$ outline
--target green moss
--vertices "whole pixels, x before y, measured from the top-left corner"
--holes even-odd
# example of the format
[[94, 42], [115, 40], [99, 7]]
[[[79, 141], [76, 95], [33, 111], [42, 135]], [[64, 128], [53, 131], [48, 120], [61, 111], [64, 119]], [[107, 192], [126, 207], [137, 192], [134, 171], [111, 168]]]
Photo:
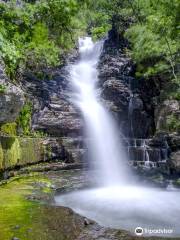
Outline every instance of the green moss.
[[0, 142], [0, 171], [3, 167], [3, 159], [4, 159], [2, 146]]
[[35, 138], [20, 138], [19, 141], [20, 141], [21, 157], [21, 162], [20, 160], [19, 165], [25, 165], [29, 163], [36, 163], [42, 160], [44, 160], [44, 150], [42, 144], [41, 139]]
[[43, 229], [42, 222], [40, 214], [40, 206], [37, 202], [33, 202], [26, 199], [26, 196], [32, 193], [33, 188], [32, 185], [38, 181], [43, 183], [45, 181], [44, 177], [38, 176], [32, 177], [22, 178], [0, 187], [0, 197], [1, 195], [0, 202], [0, 239], [7, 240], [11, 240], [14, 236], [22, 240], [33, 239], [41, 239], [41, 234], [43, 237]]
[[45, 149], [42, 143], [42, 139], [40, 138], [28, 138], [8, 137], [0, 137], [0, 170], [3, 170], [8, 168], [12, 168], [16, 166], [23, 166], [31, 163], [35, 163], [46, 160], [47, 152], [50, 154], [49, 150], [45, 150]]
[[10, 168], [16, 165], [21, 158], [21, 154], [19, 140], [16, 138], [5, 138], [3, 142], [2, 143], [3, 148], [4, 152], [3, 154], [4, 158], [3, 163], [3, 168], [5, 169]]
[[13, 134], [13, 136], [17, 134], [17, 130], [16, 132], [17, 128], [17, 124], [14, 122], [12, 123], [8, 123], [1, 125], [0, 130], [2, 133], [7, 134], [12, 136]]
[[13, 168], [16, 166], [25, 166], [29, 164], [37, 163], [46, 161], [52, 158], [52, 150], [50, 145], [48, 144], [44, 144], [43, 138], [32, 138], [16, 137], [0, 136], [0, 171], [4, 171], [4, 170], [9, 168]]

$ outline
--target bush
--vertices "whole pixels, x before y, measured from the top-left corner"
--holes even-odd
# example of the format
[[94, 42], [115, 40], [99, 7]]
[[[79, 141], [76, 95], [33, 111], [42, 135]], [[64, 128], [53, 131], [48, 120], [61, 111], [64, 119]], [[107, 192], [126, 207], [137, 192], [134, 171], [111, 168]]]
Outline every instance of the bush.
[[23, 133], [23, 135], [30, 135], [31, 131], [31, 124], [32, 108], [32, 104], [30, 103], [26, 103], [23, 107], [21, 111], [20, 112], [18, 119], [17, 118], [18, 129], [22, 129]]

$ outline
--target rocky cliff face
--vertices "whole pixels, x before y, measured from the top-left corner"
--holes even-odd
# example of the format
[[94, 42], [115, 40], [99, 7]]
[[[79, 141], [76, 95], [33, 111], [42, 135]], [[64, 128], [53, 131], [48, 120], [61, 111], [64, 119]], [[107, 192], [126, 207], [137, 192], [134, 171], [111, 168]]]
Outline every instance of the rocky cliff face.
[[146, 138], [150, 135], [153, 125], [153, 118], [147, 110], [146, 102], [144, 100], [140, 91], [138, 91], [138, 86], [136, 86], [136, 80], [134, 76], [135, 72], [135, 67], [131, 59], [125, 54], [125, 50], [128, 46], [126, 41], [122, 38], [119, 42], [119, 38], [115, 31], [110, 31], [109, 36], [107, 40], [105, 40], [104, 47], [101, 57], [99, 65], [99, 73], [101, 92], [101, 96], [104, 101], [106, 105], [115, 116], [119, 125], [120, 130], [125, 137], [142, 138]]
[[0, 124], [11, 122], [15, 121], [24, 103], [24, 95], [22, 90], [17, 86], [9, 81], [8, 77], [6, 76], [3, 63], [0, 60], [0, 84], [1, 88], [0, 93]]
[[[30, 74], [26, 74], [22, 87], [27, 94], [29, 99], [33, 102], [32, 130], [40, 130], [47, 133], [51, 136], [65, 137], [66, 136], [77, 136], [82, 134], [83, 122], [79, 111], [71, 102], [71, 90], [69, 86], [68, 76], [68, 72], [66, 67], [61, 68], [57, 69], [51, 71], [51, 79], [44, 79], [42, 80]], [[66, 61], [69, 63], [73, 61], [74, 57], [72, 57]]]

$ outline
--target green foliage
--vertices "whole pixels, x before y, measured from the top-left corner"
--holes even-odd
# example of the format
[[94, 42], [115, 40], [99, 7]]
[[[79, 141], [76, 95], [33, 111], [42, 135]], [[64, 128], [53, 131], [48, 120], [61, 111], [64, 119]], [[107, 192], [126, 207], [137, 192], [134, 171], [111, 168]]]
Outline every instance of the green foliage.
[[120, 34], [125, 36], [130, 41], [131, 50], [128, 52], [137, 64], [137, 77], [142, 77], [149, 78], [159, 76], [166, 76], [168, 80], [174, 82], [180, 87], [179, 66], [179, 14], [180, 4], [179, 0], [122, 0], [49, 0], [29, 1], [21, 0], [18, 5], [15, 0], [11, 0], [6, 2], [0, 2], [0, 54], [5, 62], [8, 75], [12, 78], [16, 78], [16, 73], [19, 68], [28, 68], [36, 72], [38, 76], [43, 76], [43, 69], [56, 66], [61, 63], [64, 54], [71, 50], [74, 46], [78, 37], [87, 33], [92, 34], [94, 40], [104, 37], [111, 27], [115, 28]]
[[180, 4], [178, 0], [166, 1], [148, 0], [145, 2], [141, 0], [136, 0], [131, 3], [134, 11], [136, 12], [135, 17], [135, 21], [127, 30], [125, 35], [131, 43], [132, 50], [131, 54], [135, 61], [139, 64], [143, 65], [143, 69], [137, 73], [142, 76], [147, 77], [158, 74], [164, 72], [168, 73], [171, 78], [177, 80], [178, 61], [179, 41], [178, 34], [179, 36], [178, 21], [178, 13], [180, 6]]
[[39, 130], [40, 131], [35, 131], [31, 133], [31, 135], [33, 138], [37, 138], [48, 137], [48, 134], [44, 132]]
[[85, 0], [87, 1], [83, 1], [83, 7], [78, 13], [78, 18], [83, 24], [82, 26], [81, 24], [81, 29], [89, 34], [91, 34], [94, 40], [100, 39], [101, 38], [107, 35], [108, 30], [111, 28], [110, 18], [108, 14], [107, 13], [107, 8], [105, 9], [104, 3], [106, 2], [103, 0], [96, 1], [94, 0]]
[[139, 76], [147, 78], [158, 75], [162, 73], [166, 73], [168, 77], [180, 85], [180, 81], [178, 81], [179, 43], [179, 18], [180, 2], [176, 0], [169, 1], [169, 0], [115, 0], [101, 0], [99, 1], [91, 0], [88, 5], [89, 9], [94, 9], [91, 19], [91, 27], [93, 35], [97, 38], [102, 36], [103, 31], [108, 29], [108, 24], [110, 24], [122, 35], [125, 31], [125, 36], [129, 41], [131, 45], [131, 50], [130, 54], [131, 56], [137, 64], [137, 76]]
[[168, 129], [170, 132], [175, 131], [180, 132], [180, 122], [178, 116], [177, 116], [174, 114], [173, 114], [169, 116], [167, 120], [167, 125]]
[[100, 39], [100, 38], [104, 37], [107, 33], [107, 28], [105, 27], [97, 27], [92, 29], [92, 33], [94, 40]]
[[0, 93], [5, 93], [6, 89], [6, 86], [2, 84], [0, 84]]
[[176, 100], [180, 101], [180, 88], [177, 88], [177, 91], [171, 93], [172, 98]]
[[54, 0], [46, 1], [48, 0], [32, 1], [20, 1], [19, 5], [15, 1], [11, 0], [7, 2], [0, 2], [0, 54], [4, 61], [6, 66], [6, 71], [11, 78], [16, 78], [16, 73], [19, 67], [32, 69], [36, 71], [44, 68], [58, 65], [63, 54], [74, 46], [77, 35], [76, 33], [77, 27], [74, 23], [75, 22], [80, 25], [80, 20], [77, 18], [80, 11], [80, 7], [82, 8], [84, 4], [77, 0]]
[[31, 131], [31, 125], [30, 127], [31, 121], [32, 111], [32, 107], [31, 103], [26, 103], [23, 107], [21, 111], [20, 112], [19, 116], [17, 120], [18, 128], [21, 128], [23, 130], [23, 134], [26, 135], [30, 135]]
[[48, 37], [48, 30], [45, 24], [39, 23], [37, 23], [33, 28], [32, 35], [32, 39], [27, 48], [27, 59], [29, 66], [34, 68], [38, 70], [42, 68], [43, 67], [56, 66], [59, 62], [59, 58], [58, 53], [59, 55], [59, 49], [55, 44], [54, 42], [49, 40]]
[[17, 125], [14, 121], [13, 123], [10, 123], [2, 124], [0, 128], [0, 132], [4, 134], [9, 134], [7, 135], [15, 136], [16, 135], [16, 131]]

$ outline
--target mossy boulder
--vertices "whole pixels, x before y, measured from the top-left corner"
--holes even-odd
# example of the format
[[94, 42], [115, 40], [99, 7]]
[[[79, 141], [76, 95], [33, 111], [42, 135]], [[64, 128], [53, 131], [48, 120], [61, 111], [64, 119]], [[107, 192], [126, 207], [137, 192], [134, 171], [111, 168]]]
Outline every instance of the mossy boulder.
[[[36, 163], [41, 161], [48, 160], [47, 153], [47, 151], [43, 144], [43, 140], [39, 138], [28, 138], [8, 137], [0, 137], [0, 169], [1, 171], [18, 166], [23, 166], [29, 164]], [[48, 156], [50, 156], [50, 154], [48, 151]]]
[[17, 133], [16, 128], [17, 130], [17, 126], [16, 122], [12, 122], [14, 123], [6, 123], [1, 125], [0, 128], [0, 132], [2, 132], [2, 134], [7, 134], [8, 135], [15, 136]]

